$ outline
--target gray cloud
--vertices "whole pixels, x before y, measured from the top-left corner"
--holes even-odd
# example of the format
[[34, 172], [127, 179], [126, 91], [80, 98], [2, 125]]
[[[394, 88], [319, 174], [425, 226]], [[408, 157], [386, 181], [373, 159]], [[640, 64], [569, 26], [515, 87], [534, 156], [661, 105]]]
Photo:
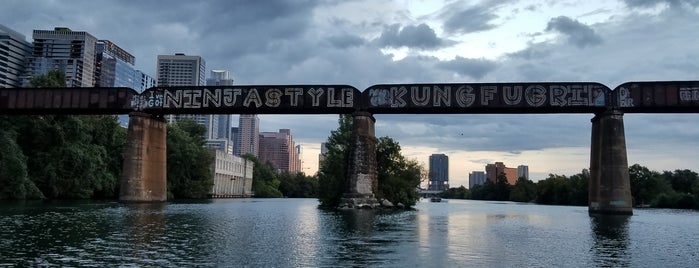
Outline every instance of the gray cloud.
[[426, 24], [423, 23], [416, 26], [409, 25], [401, 28], [399, 24], [394, 24], [387, 27], [376, 41], [382, 46], [398, 48], [402, 47], [426, 49], [436, 49], [454, 44], [454, 41], [438, 38], [435, 31]]
[[654, 7], [660, 4], [665, 4], [672, 8], [695, 7], [699, 6], [699, 0], [624, 0], [624, 3], [628, 6], [634, 8], [645, 8]]
[[443, 23], [444, 30], [450, 33], [464, 34], [490, 30], [498, 26], [492, 22], [500, 17], [495, 13], [498, 9], [511, 1], [486, 1], [481, 4], [467, 7], [461, 2], [455, 2], [444, 7], [438, 16], [446, 18]]
[[566, 35], [570, 43], [580, 48], [601, 44], [603, 39], [590, 27], [577, 21], [565, 16], [560, 16], [550, 20], [547, 25], [546, 31], [556, 31]]
[[447, 70], [453, 71], [458, 73], [461, 75], [465, 75], [477, 80], [482, 78], [488, 73], [492, 71], [497, 67], [497, 63], [491, 60], [483, 59], [472, 59], [460, 57], [457, 56], [455, 59], [448, 61], [441, 62], [437, 64], [438, 67]]
[[350, 34], [346, 34], [333, 35], [327, 38], [327, 41], [336, 48], [341, 49], [345, 49], [351, 47], [360, 46], [365, 44], [366, 40], [358, 36]]

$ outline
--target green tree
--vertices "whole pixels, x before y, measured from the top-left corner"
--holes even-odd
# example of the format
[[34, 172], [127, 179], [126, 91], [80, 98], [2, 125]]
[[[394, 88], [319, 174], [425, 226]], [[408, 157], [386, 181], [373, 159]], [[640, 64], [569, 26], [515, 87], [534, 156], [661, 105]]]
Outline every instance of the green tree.
[[666, 180], [670, 182], [673, 190], [678, 193], [691, 193], [692, 189], [692, 185], [695, 181], [699, 180], [699, 177], [697, 173], [687, 169], [683, 170], [678, 169], [673, 172], [667, 171], [663, 171], [663, 176]]
[[286, 172], [279, 175], [279, 190], [285, 197], [294, 198], [306, 198], [317, 197], [318, 180], [314, 177], [307, 176], [302, 173], [297, 173], [293, 174]]
[[242, 156], [249, 160], [253, 161], [254, 165], [253, 172], [253, 182], [252, 189], [254, 193], [256, 198], [274, 198], [283, 197], [283, 194], [279, 191], [280, 181], [277, 175], [273, 170], [274, 170], [273, 166], [269, 163], [262, 163], [258, 158], [250, 154], [246, 154]]
[[0, 200], [5, 199], [32, 199], [45, 198], [33, 182], [29, 179], [26, 164], [26, 160], [20, 148], [16, 143], [15, 138], [16, 132], [0, 129]]
[[469, 199], [470, 197], [470, 190], [465, 188], [463, 185], [457, 188], [453, 187], [446, 190], [439, 194], [442, 198], [455, 199]]
[[425, 173], [421, 166], [414, 160], [407, 160], [401, 153], [400, 145], [392, 139], [388, 137], [382, 137], [378, 139], [376, 148], [378, 189], [377, 197], [386, 199], [395, 204], [400, 203], [408, 207], [414, 206], [419, 199], [419, 195], [417, 188], [422, 180], [422, 175]]
[[505, 174], [504, 173], [500, 173], [497, 178], [495, 186], [494, 199], [491, 200], [503, 201], [507, 201], [510, 200], [511, 185], [509, 183]]
[[339, 124], [338, 129], [331, 131], [331, 134], [326, 143], [327, 152], [324, 159], [320, 164], [318, 174], [319, 189], [318, 196], [321, 206], [332, 208], [337, 207], [343, 194], [347, 188], [348, 184], [347, 173], [349, 154], [349, 147], [352, 142], [351, 136], [352, 128], [352, 117], [349, 115], [341, 115], [338, 121]]
[[[22, 153], [26, 158], [25, 162], [28, 177], [41, 192], [45, 196], [49, 198], [89, 198], [97, 196], [113, 197], [118, 186], [117, 180], [121, 171], [121, 153], [125, 139], [125, 135], [119, 140], [119, 133], [126, 133], [117, 125], [115, 117], [91, 116], [41, 115], [43, 116], [26, 116], [6, 117], [0, 118], [0, 125], [3, 129], [16, 132], [15, 142], [22, 149]], [[48, 74], [35, 76], [29, 83], [29, 87], [65, 87], [65, 78], [62, 72], [57, 70], [52, 70]], [[107, 133], [113, 138], [108, 140], [98, 133]]]
[[206, 128], [192, 120], [181, 120], [176, 123], [169, 125], [167, 131], [167, 178], [168, 198], [205, 198], [210, 194], [213, 185], [212, 166], [214, 158], [210, 151], [203, 147], [205, 142], [203, 136], [206, 131]]
[[[424, 169], [415, 161], [405, 159], [400, 153], [400, 147], [398, 143], [387, 137], [377, 139], [377, 172], [378, 188], [376, 193], [377, 197], [386, 199], [395, 204], [400, 203], [408, 207], [413, 205], [420, 198], [416, 190], [424, 175]], [[349, 115], [342, 115], [339, 119], [338, 129], [332, 131], [326, 146], [328, 151], [319, 168], [318, 176], [319, 188], [318, 197], [322, 207], [337, 207], [348, 185], [348, 165], [350, 149], [352, 142], [352, 126], [353, 118]]]
[[572, 191], [571, 187], [568, 182], [568, 177], [561, 175], [549, 174], [548, 178], [540, 181], [536, 183], [538, 193], [536, 201], [538, 203], [544, 204], [559, 205], [570, 205], [569, 199], [570, 200], [569, 196]]
[[536, 187], [535, 183], [529, 180], [524, 177], [520, 177], [512, 188], [510, 194], [510, 200], [517, 202], [531, 202], [535, 200], [536, 196]]
[[568, 178], [568, 182], [570, 191], [568, 198], [568, 204], [572, 205], [583, 206], [588, 205], [589, 195], [589, 184], [590, 174], [587, 169], [583, 169], [582, 172], [571, 176]]
[[638, 164], [633, 164], [629, 169], [630, 184], [633, 203], [635, 206], [651, 204], [660, 194], [664, 193], [668, 194], [673, 191], [669, 181], [666, 181], [661, 174], [655, 171], [652, 171], [645, 167]]

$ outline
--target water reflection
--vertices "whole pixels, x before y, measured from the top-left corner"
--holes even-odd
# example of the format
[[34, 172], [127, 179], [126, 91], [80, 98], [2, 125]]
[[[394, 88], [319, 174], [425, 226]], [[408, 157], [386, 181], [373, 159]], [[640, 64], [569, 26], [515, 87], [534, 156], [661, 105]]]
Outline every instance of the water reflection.
[[611, 266], [616, 267], [620, 266], [625, 267], [630, 265], [631, 257], [628, 252], [629, 238], [629, 220], [631, 216], [625, 215], [591, 215], [590, 218], [594, 242], [592, 248], [593, 254], [593, 259], [597, 267], [607, 267]]
[[136, 203], [124, 205], [125, 211], [122, 225], [125, 230], [125, 236], [118, 236], [114, 239], [120, 240], [131, 245], [125, 249], [127, 256], [133, 256], [137, 259], [153, 260], [158, 258], [152, 249], [159, 247], [163, 244], [162, 239], [166, 233], [165, 228], [165, 217], [163, 211], [165, 207], [165, 203]]

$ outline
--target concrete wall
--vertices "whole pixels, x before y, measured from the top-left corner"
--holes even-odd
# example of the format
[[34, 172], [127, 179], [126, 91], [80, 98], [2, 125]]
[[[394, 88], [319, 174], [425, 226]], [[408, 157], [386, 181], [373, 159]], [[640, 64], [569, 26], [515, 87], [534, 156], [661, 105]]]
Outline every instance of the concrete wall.
[[130, 119], [127, 143], [124, 154], [124, 160], [120, 191], [119, 200], [125, 202], [141, 202], [166, 201], [167, 197], [166, 142], [167, 133], [166, 122], [162, 117], [154, 117], [145, 113], [134, 112], [129, 115]]
[[629, 177], [623, 118], [623, 113], [612, 110], [595, 116], [592, 120], [592, 125], [590, 167], [589, 198], [589, 213], [598, 214], [632, 214], [632, 198], [630, 188], [630, 181]]

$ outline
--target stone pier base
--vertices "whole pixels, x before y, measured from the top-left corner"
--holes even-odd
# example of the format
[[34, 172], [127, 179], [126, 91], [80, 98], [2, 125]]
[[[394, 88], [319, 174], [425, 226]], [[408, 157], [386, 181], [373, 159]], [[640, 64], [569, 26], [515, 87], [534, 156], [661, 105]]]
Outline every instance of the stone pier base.
[[374, 128], [375, 120], [371, 113], [365, 112], [355, 112], [353, 115], [353, 132], [352, 130], [353, 143], [350, 149], [349, 174], [349, 178], [347, 192], [343, 194], [339, 208], [374, 208], [380, 205], [374, 194], [378, 187], [376, 164], [376, 141]]
[[612, 110], [596, 115], [592, 120], [589, 193], [589, 205], [588, 210], [590, 214], [601, 214], [632, 215], [632, 199], [629, 176], [623, 119], [623, 112]]
[[126, 202], [161, 202], [166, 201], [167, 197], [166, 162], [166, 136], [167, 132], [165, 119], [161, 117], [155, 117], [149, 114], [137, 112], [129, 113], [130, 118], [129, 122], [127, 144], [124, 153], [124, 161], [122, 174], [120, 180], [120, 186], [119, 201]]

